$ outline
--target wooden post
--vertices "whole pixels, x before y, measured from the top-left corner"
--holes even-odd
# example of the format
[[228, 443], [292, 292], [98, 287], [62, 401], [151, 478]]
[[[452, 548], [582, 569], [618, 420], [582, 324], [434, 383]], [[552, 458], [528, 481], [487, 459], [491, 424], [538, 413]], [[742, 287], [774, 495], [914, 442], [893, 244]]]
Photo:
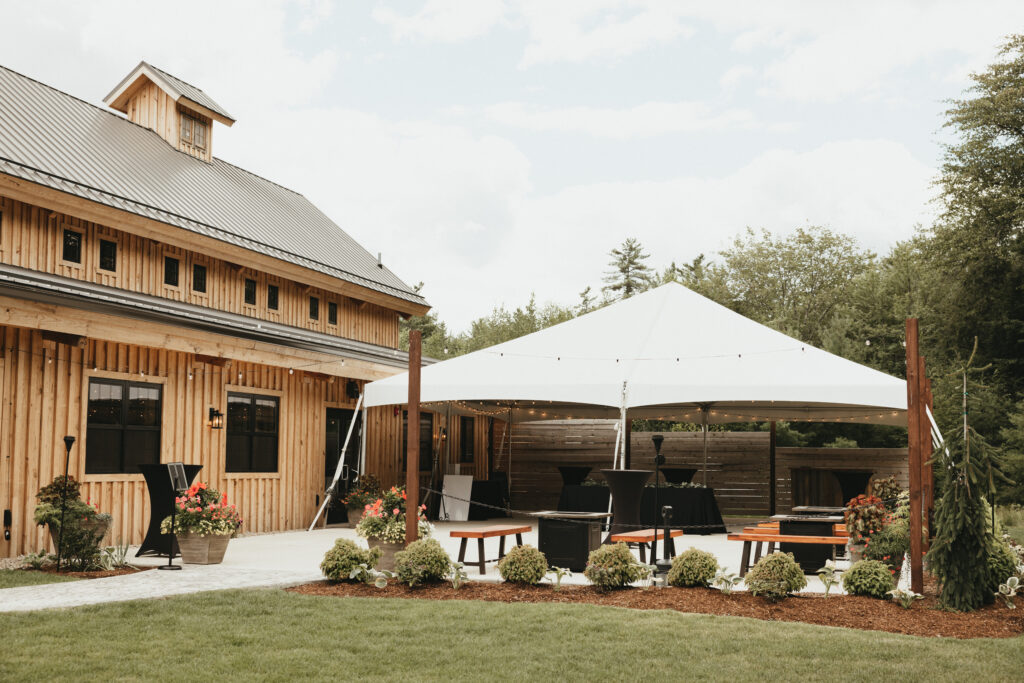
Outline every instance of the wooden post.
[[776, 513], [776, 489], [777, 485], [776, 464], [776, 421], [770, 421], [769, 467], [769, 515], [773, 517]]
[[631, 470], [631, 447], [632, 425], [632, 420], [627, 417], [625, 422], [624, 451], [624, 469]]
[[406, 510], [406, 523], [405, 542], [406, 546], [418, 539], [419, 476], [420, 406], [421, 331], [411, 329], [409, 337], [408, 405], [407, 447]]
[[922, 482], [921, 405], [921, 390], [918, 327], [917, 318], [907, 318], [906, 323], [906, 371], [910, 505], [909, 525], [910, 537], [911, 590], [918, 593], [923, 592], [922, 541]]

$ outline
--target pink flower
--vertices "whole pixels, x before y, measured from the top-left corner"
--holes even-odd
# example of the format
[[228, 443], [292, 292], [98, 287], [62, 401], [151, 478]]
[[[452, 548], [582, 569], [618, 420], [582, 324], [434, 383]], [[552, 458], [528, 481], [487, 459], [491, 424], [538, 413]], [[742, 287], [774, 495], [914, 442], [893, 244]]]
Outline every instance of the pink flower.
[[399, 508], [394, 508], [393, 513], [394, 514], [396, 515], [399, 514]]

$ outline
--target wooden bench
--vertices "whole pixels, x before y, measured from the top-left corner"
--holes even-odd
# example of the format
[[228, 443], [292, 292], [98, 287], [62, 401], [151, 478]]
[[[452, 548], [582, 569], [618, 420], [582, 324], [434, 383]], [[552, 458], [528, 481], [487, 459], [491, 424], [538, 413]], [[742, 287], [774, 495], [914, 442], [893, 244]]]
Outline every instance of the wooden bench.
[[[485, 574], [485, 562], [499, 562], [505, 555], [505, 537], [512, 535], [516, 535], [516, 545], [523, 545], [522, 534], [532, 532], [532, 526], [500, 525], [494, 525], [465, 530], [454, 530], [450, 531], [450, 537], [462, 539], [458, 558], [459, 563], [464, 563], [468, 539], [478, 539], [478, 561], [468, 563], [477, 565], [481, 575]], [[498, 558], [493, 560], [485, 560], [484, 538], [500, 537]]]
[[768, 555], [773, 552], [777, 543], [833, 545], [833, 561], [835, 557], [836, 546], [843, 546], [848, 542], [848, 537], [832, 536], [807, 536], [773, 533], [769, 530], [745, 531], [741, 533], [727, 535], [729, 541], [743, 541], [744, 545], [742, 551], [739, 576], [744, 576], [751, 565], [750, 558], [752, 542], [756, 545], [754, 564], [760, 559], [761, 544], [768, 542]]
[[[646, 564], [646, 549], [649, 543], [653, 560], [657, 558], [655, 530], [651, 528], [614, 534], [609, 538], [613, 542], [624, 542], [631, 547], [638, 546], [640, 561]], [[683, 529], [671, 529], [667, 535], [665, 529], [658, 529], [658, 540], [668, 544], [670, 557], [675, 557], [675, 548], [673, 539], [684, 535]]]
[[[779, 530], [779, 522], [761, 522], [756, 525], [756, 527], [748, 527], [743, 530], [745, 532], [757, 529], [770, 529]], [[848, 532], [845, 525], [846, 524], [838, 523], [833, 525], [833, 536], [848, 536]]]

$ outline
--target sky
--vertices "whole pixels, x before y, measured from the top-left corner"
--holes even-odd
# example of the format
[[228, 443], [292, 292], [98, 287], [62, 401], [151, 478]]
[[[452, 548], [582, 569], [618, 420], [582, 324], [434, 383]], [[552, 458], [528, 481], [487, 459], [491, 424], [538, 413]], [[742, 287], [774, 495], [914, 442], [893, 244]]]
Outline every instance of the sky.
[[102, 107], [102, 98], [142, 59], [201, 88], [238, 120], [231, 129], [214, 124], [214, 155], [302, 193], [409, 284], [424, 283], [422, 293], [455, 332], [498, 305], [520, 306], [534, 293], [540, 303], [574, 304], [587, 285], [599, 291], [612, 249], [629, 236], [640, 240], [657, 268], [717, 252], [748, 227], [782, 233], [816, 224], [849, 234], [880, 255], [935, 217], [934, 184], [950, 132], [943, 127], [945, 108], [970, 85], [969, 75], [991, 63], [1004, 36], [1024, 29], [1024, 2], [671, 2], [655, 0], [421, 0], [406, 2], [210, 2], [185, 4], [115, 1], [64, 2], [0, 0], [0, 25], [8, 27], [0, 44], [0, 63]]

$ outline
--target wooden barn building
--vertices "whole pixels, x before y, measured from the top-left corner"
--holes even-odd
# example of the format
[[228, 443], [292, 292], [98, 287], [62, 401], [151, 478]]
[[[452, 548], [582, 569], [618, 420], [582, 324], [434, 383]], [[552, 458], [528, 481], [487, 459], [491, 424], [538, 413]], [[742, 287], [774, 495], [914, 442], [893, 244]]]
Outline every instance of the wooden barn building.
[[[138, 464], [180, 461], [203, 466], [198, 478], [226, 492], [240, 506], [248, 533], [302, 528], [312, 521], [363, 384], [405, 369], [408, 356], [399, 350], [399, 319], [428, 311], [425, 300], [301, 195], [214, 157], [212, 146], [216, 125], [231, 126], [235, 120], [202, 90], [142, 62], [103, 100], [110, 110], [98, 107], [0, 66], [0, 505], [4, 521], [0, 558], [44, 548], [44, 535], [31, 519], [38, 489], [64, 470], [64, 435], [75, 436], [69, 472], [83, 483], [83, 495], [115, 518], [108, 541], [140, 542], [148, 521], [148, 497]], [[390, 406], [366, 412], [366, 467], [388, 483], [402, 480], [402, 413]], [[469, 439], [482, 443], [487, 431], [481, 425]]]

